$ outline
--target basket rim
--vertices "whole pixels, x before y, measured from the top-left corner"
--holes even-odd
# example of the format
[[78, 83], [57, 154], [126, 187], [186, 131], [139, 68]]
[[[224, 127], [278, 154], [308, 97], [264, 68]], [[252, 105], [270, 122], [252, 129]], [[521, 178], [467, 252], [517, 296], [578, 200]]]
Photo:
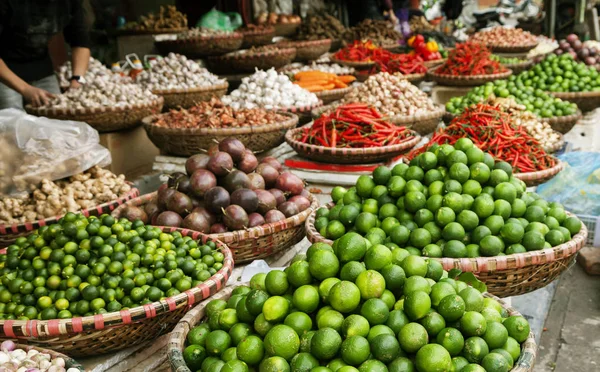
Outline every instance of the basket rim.
[[361, 68], [366, 68], [371, 67], [375, 65], [375, 62], [373, 61], [355, 62], [357, 61], [347, 61], [338, 59], [332, 56], [330, 59], [330, 62], [333, 63], [350, 67]]
[[530, 66], [534, 64], [534, 61], [530, 59], [527, 59], [517, 63], [500, 63], [509, 69], [517, 68], [521, 68]]
[[226, 80], [225, 82], [209, 86], [188, 88], [161, 89], [153, 90], [152, 89], [152, 93], [156, 95], [177, 94], [194, 93], [215, 91], [219, 90], [228, 89], [229, 84]]
[[[399, 124], [407, 126], [416, 124], [417, 123], [437, 118], [441, 119], [444, 115], [446, 111], [444, 105], [436, 105], [436, 110], [429, 112], [425, 112], [413, 115], [397, 115], [388, 117], [389, 121], [394, 124]], [[328, 110], [333, 110], [344, 103], [333, 103], [315, 108], [311, 113], [314, 118], [316, 118], [324, 114]]]
[[199, 36], [187, 38], [179, 38], [178, 34], [176, 39], [161, 40], [160, 41], [154, 40], [154, 43], [165, 44], [196, 44], [224, 40], [230, 39], [234, 40], [243, 38], [243, 34], [239, 32], [235, 31], [233, 32], [221, 35], [203, 36]]
[[157, 98], [148, 103], [140, 104], [129, 104], [121, 106], [108, 106], [85, 108], [67, 108], [45, 107], [34, 107], [28, 104], [25, 107], [26, 112], [38, 116], [44, 116], [49, 114], [54, 115], [80, 115], [104, 113], [105, 112], [120, 113], [132, 110], [148, 108], [158, 106], [164, 104], [164, 98], [160, 96], [156, 96]]
[[239, 61], [249, 61], [266, 58], [278, 55], [283, 55], [290, 56], [296, 54], [296, 48], [270, 48], [268, 49], [259, 51], [255, 51], [251, 53], [246, 53], [249, 49], [238, 50], [223, 55], [217, 56], [212, 56], [208, 58], [214, 62], [236, 60]]
[[288, 112], [276, 112], [279, 114], [287, 117], [287, 119], [281, 122], [263, 125], [227, 128], [174, 128], [158, 126], [153, 123], [156, 118], [167, 114], [151, 115], [141, 120], [146, 130], [160, 131], [164, 134], [173, 135], [237, 135], [269, 132], [277, 130], [295, 127], [299, 119], [295, 114]]
[[[425, 78], [427, 74], [428, 73], [425, 72], [421, 73], [407, 74], [395, 73], [401, 76], [403, 78], [411, 82], [420, 80]], [[367, 78], [371, 76], [372, 75], [368, 72], [369, 71], [365, 72], [358, 71], [353, 74], [357, 76], [361, 74], [361, 77], [365, 77]]]
[[[585, 244], [588, 233], [587, 227], [582, 222], [582, 228], [571, 240], [555, 247], [540, 250], [501, 256], [466, 258], [436, 258], [434, 259], [442, 263], [444, 270], [456, 268], [466, 272], [485, 272], [506, 271], [508, 259], [516, 261], [520, 268], [524, 267], [540, 265], [554, 261], [564, 256], [556, 253], [563, 252], [569, 253], [569, 256], [574, 254], [582, 248]], [[311, 242], [323, 242], [327, 244], [333, 244], [333, 241], [322, 236], [314, 226], [316, 211], [306, 219], [306, 226], [307, 236]], [[336, 204], [332, 201], [320, 207], [331, 208]], [[532, 258], [531, 263], [527, 264], [527, 258]], [[573, 216], [575, 215], [567, 211], [567, 215]]]
[[538, 171], [523, 173], [515, 173], [514, 175], [515, 177], [524, 181], [532, 181], [544, 179], [548, 177], [553, 176], [560, 172], [566, 164], [550, 154], [547, 155], [555, 159], [556, 163], [553, 167]]
[[319, 99], [328, 98], [331, 96], [336, 96], [341, 95], [343, 96], [351, 90], [353, 88], [350, 86], [348, 86], [344, 88], [339, 88], [328, 90], [318, 92], [314, 92], [314, 93]]
[[335, 148], [303, 143], [293, 138], [306, 127], [310, 127], [312, 121], [302, 127], [288, 130], [285, 136], [286, 141], [293, 149], [302, 148], [312, 152], [323, 153], [332, 156], [355, 156], [394, 153], [414, 147], [421, 140], [421, 136], [416, 132], [408, 128], [412, 135], [403, 142], [399, 144], [382, 146], [383, 147], [371, 148]]
[[515, 53], [523, 52], [527, 52], [533, 49], [539, 45], [539, 42], [535, 41], [537, 42], [530, 44], [517, 45], [495, 44], [491, 44], [489, 43], [485, 45], [494, 52]]
[[488, 80], [490, 81], [498, 79], [502, 79], [508, 77], [512, 74], [512, 70], [507, 67], [507, 71], [502, 72], [493, 74], [471, 75], [465, 75], [457, 76], [446, 74], [442, 74], [437, 72], [440, 66], [436, 66], [427, 71], [427, 75], [431, 77], [434, 80], [439, 79], [445, 81], [460, 81], [483, 80]]
[[323, 102], [320, 98], [317, 103], [310, 105], [301, 106], [293, 107], [277, 107], [272, 110], [277, 111], [292, 113], [300, 113], [309, 112], [319, 107], [323, 106]]
[[546, 91], [546, 93], [560, 99], [566, 99], [589, 98], [600, 98], [600, 91], [594, 91], [572, 92], [554, 92]]
[[178, 28], [170, 28], [172, 29], [165, 28], [150, 30], [144, 30], [122, 29], [118, 29], [116, 32], [117, 36], [125, 36], [146, 35], [169, 34], [176, 34], [184, 32], [190, 29], [187, 27], [180, 27]]
[[248, 30], [243, 30], [239, 29], [235, 31], [238, 32], [245, 36], [261, 36], [266, 35], [273, 34], [277, 31], [275, 31], [275, 27], [271, 25], [263, 25], [263, 29], [257, 30], [258, 29]]
[[32, 350], [36, 350], [41, 353], [45, 353], [50, 355], [52, 359], [59, 358], [63, 358], [65, 361], [65, 367], [71, 368], [75, 368], [83, 372], [85, 371], [85, 367], [78, 362], [78, 361], [71, 357], [58, 351], [50, 349], [44, 348], [38, 346], [26, 344], [20, 344], [18, 339], [14, 340], [16, 347], [27, 351]]
[[544, 147], [544, 150], [548, 153], [553, 153], [559, 150], [564, 146], [565, 142], [564, 136], [562, 133], [558, 132], [556, 133], [559, 133], [559, 139], [554, 145], [546, 147]]
[[[53, 223], [64, 216], [62, 214], [57, 216], [35, 221], [20, 223], [22, 224], [0, 224], [0, 236], [5, 235], [13, 234], [21, 232], [29, 232], [39, 228], [39, 227], [46, 226]], [[76, 213], [80, 213], [87, 217], [92, 210], [100, 211], [105, 208], [109, 208], [115, 204], [121, 205], [130, 200], [134, 199], [140, 195], [139, 189], [133, 187], [133, 183], [126, 181], [131, 186], [132, 186], [129, 192], [115, 200], [103, 203], [93, 207], [82, 210]]]
[[[161, 314], [171, 312], [182, 306], [192, 306], [196, 301], [196, 295], [209, 297], [212, 285], [216, 286], [218, 292], [224, 287], [233, 269], [234, 265], [232, 252], [225, 243], [217, 239], [201, 233], [187, 229], [164, 227], [156, 226], [167, 232], [179, 231], [183, 236], [190, 236], [195, 240], [200, 240], [204, 243], [209, 240], [214, 242], [224, 255], [223, 267], [208, 279], [200, 284], [174, 296], [133, 308], [102, 314], [64, 319], [38, 320], [0, 320], [0, 337], [17, 337], [14, 330], [19, 329], [25, 334], [18, 338], [34, 339], [52, 337], [63, 335], [73, 335], [85, 332], [119, 327], [159, 316]], [[45, 327], [44, 335], [39, 332], [39, 327]], [[86, 327], [85, 324], [91, 324], [93, 327]], [[104, 321], [110, 322], [107, 326]]]
[[275, 43], [275, 47], [276, 46], [283, 48], [303, 48], [319, 46], [323, 46], [328, 44], [331, 45], [333, 39], [329, 38], [324, 39], [310, 40], [286, 40]]
[[[203, 234], [211, 239], [215, 239], [225, 243], [235, 242], [247, 239], [256, 239], [264, 236], [271, 235], [280, 231], [299, 226], [304, 224], [306, 220], [319, 205], [318, 199], [310, 192], [308, 198], [311, 202], [310, 207], [303, 211], [295, 215], [274, 223], [271, 223], [242, 230], [230, 231], [224, 233], [214, 234]], [[140, 205], [154, 200], [158, 192], [152, 192], [131, 200], [115, 209], [111, 215], [116, 216], [126, 207], [130, 205]], [[178, 230], [182, 230], [178, 228], [165, 227], [167, 229]]]
[[577, 121], [582, 118], [583, 114], [582, 114], [581, 110], [578, 109], [576, 113], [568, 115], [560, 116], [555, 116], [548, 118], [541, 118], [541, 120], [549, 123], [550, 124], [558, 124], [567, 123], [573, 121]]

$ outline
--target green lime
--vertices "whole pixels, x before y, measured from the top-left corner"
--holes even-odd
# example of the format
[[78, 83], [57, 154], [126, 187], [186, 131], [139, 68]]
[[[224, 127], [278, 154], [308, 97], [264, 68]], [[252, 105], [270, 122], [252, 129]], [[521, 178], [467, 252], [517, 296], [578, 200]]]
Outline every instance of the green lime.
[[488, 353], [483, 359], [481, 363], [482, 367], [484, 368], [486, 372], [508, 372], [510, 367], [506, 359], [502, 354], [496, 353]]
[[229, 336], [230, 334], [233, 344], [233, 345], [238, 346], [241, 341], [252, 333], [252, 330], [250, 325], [245, 323], [238, 323], [231, 327], [229, 331]]
[[278, 356], [290, 361], [294, 355], [298, 353], [300, 342], [299, 338], [294, 329], [286, 325], [277, 325], [268, 332], [264, 338], [264, 347], [268, 356]]
[[[525, 231], [524, 227], [519, 223], [507, 223], [501, 228], [500, 233], [501, 237], [503, 238], [506, 243], [511, 244], [520, 242], [524, 235]], [[562, 239], [562, 234], [560, 234], [560, 235]]]
[[483, 337], [490, 349], [501, 348], [506, 342], [508, 338], [508, 331], [502, 323], [498, 322], [488, 322], [486, 331]]
[[265, 285], [267, 292], [271, 295], [282, 295], [286, 293], [289, 288], [289, 284], [286, 273], [280, 270], [273, 270], [268, 273], [265, 279]]
[[403, 310], [392, 310], [389, 315], [386, 325], [393, 331], [396, 336], [402, 327], [410, 322], [410, 321], [406, 314]]
[[463, 351], [463, 356], [471, 363], [475, 363], [479, 364], [483, 359], [489, 352], [489, 348], [486, 342], [481, 337], [473, 336], [466, 339], [465, 344]]
[[459, 356], [452, 358], [452, 367], [451, 371], [458, 372], [462, 371], [462, 369], [466, 367], [469, 363], [466, 359], [466, 358]]
[[407, 169], [409, 168], [408, 164], [404, 163], [399, 163], [392, 168], [392, 176], [399, 176], [404, 177], [405, 174]]
[[427, 315], [431, 307], [431, 300], [429, 296], [426, 292], [420, 291], [416, 291], [410, 293], [405, 296], [404, 303], [404, 310], [409, 319], [413, 320], [417, 320], [422, 318]]
[[203, 362], [207, 355], [205, 348], [199, 345], [189, 345], [184, 349], [183, 353], [183, 357], [186, 364], [190, 369], [197, 370], [201, 368]]
[[501, 239], [496, 236], [492, 235], [488, 235], [481, 240], [479, 244], [482, 256], [488, 256], [486, 257], [496, 256], [503, 252], [505, 247], [504, 243]]
[[492, 216], [487, 217], [484, 222], [484, 225], [487, 226], [494, 235], [499, 233], [504, 224], [504, 218], [500, 216], [496, 215], [492, 215]]
[[505, 220], [506, 220], [510, 217], [511, 213], [511, 205], [508, 201], [499, 199], [494, 201], [494, 215], [500, 216]]
[[404, 271], [399, 265], [393, 264], [389, 264], [380, 271], [385, 280], [386, 288], [392, 292], [400, 290], [403, 288], [406, 279], [406, 275]]
[[279, 296], [273, 296], [268, 299], [265, 302], [262, 310], [265, 320], [269, 322], [279, 322], [285, 319], [289, 311], [289, 304], [288, 300], [283, 297]]
[[415, 366], [411, 360], [405, 357], [398, 357], [388, 365], [388, 368], [389, 372], [416, 372]]
[[378, 360], [374, 359], [369, 359], [359, 366], [358, 371], [361, 372], [387, 372], [388, 370], [385, 364], [382, 362]]
[[303, 352], [295, 355], [290, 362], [291, 370], [299, 372], [308, 372], [315, 368], [319, 366], [319, 363], [317, 359], [309, 353]]
[[340, 350], [341, 356], [344, 362], [348, 364], [348, 365], [357, 366], [361, 364], [367, 360], [371, 354], [370, 345], [366, 338], [361, 336], [352, 336], [347, 338], [342, 342]]
[[[283, 358], [276, 356], [270, 357], [265, 359], [260, 363], [259, 368], [259, 372], [291, 372], [290, 367], [287, 361]], [[207, 372], [212, 372], [211, 370]], [[214, 371], [217, 372], [219, 371]]]
[[377, 244], [368, 249], [364, 255], [364, 259], [365, 265], [368, 270], [379, 270], [392, 262], [392, 253], [390, 249], [383, 245]]
[[396, 216], [396, 215], [398, 211], [398, 207], [394, 204], [390, 203], [386, 203], [379, 208], [379, 213], [378, 215], [380, 220], [384, 220], [385, 218], [392, 217]]
[[336, 203], [341, 200], [348, 190], [341, 186], [335, 186], [332, 190], [331, 194], [332, 200]]
[[431, 235], [428, 230], [427, 230], [423, 228], [417, 228], [410, 233], [410, 244], [415, 247], [418, 248], [422, 248], [431, 243]]
[[435, 337], [441, 330], [445, 328], [446, 324], [444, 319], [439, 313], [435, 312], [429, 312], [425, 317], [420, 320], [420, 322], [426, 329], [430, 337]]
[[338, 352], [340, 348], [342, 343], [342, 339], [338, 332], [331, 328], [324, 328], [315, 332], [315, 333], [311, 340], [311, 354], [320, 360], [328, 360], [333, 358]]
[[339, 261], [336, 255], [332, 251], [320, 250], [315, 252], [309, 259], [309, 268], [311, 275], [315, 278], [319, 280], [324, 280], [324, 279], [336, 276], [339, 270]]
[[480, 183], [480, 184], [484, 184], [489, 180], [491, 173], [490, 169], [485, 163], [481, 162], [477, 162], [470, 166], [470, 178]]
[[376, 298], [372, 298], [367, 300], [366, 300], [360, 309], [360, 314], [368, 320], [370, 325], [372, 326], [380, 324], [384, 324], [387, 320], [389, 316], [389, 309], [385, 302], [380, 299]]
[[425, 246], [422, 251], [422, 255], [426, 257], [439, 258], [443, 256], [441, 247], [435, 244], [430, 244], [426, 246]]
[[325, 234], [328, 239], [330, 239], [334, 240], [339, 238], [344, 235], [345, 231], [346, 233], [345, 227], [343, 223], [337, 220], [331, 220], [327, 225]]
[[405, 208], [408, 212], [415, 213], [420, 209], [426, 206], [427, 199], [425, 195], [421, 192], [417, 191], [410, 191], [404, 196], [404, 200]]
[[[346, 338], [354, 336], [361, 336], [365, 337], [369, 334], [370, 326], [368, 320], [364, 317], [360, 315], [356, 314], [352, 314], [346, 318], [342, 324], [342, 333]], [[393, 310], [390, 314], [390, 318], [393, 312]]]
[[415, 323], [409, 323], [402, 327], [398, 335], [398, 339], [401, 347], [405, 352], [410, 353], [414, 353], [416, 352], [428, 343], [428, 335], [426, 330], [421, 324]]
[[504, 320], [503, 324], [506, 328], [510, 337], [515, 339], [517, 342], [521, 343], [525, 341], [529, 335], [530, 331], [530, 327], [528, 321], [524, 317], [520, 316], [511, 316]]
[[450, 295], [456, 295], [456, 291], [454, 287], [448, 283], [444, 282], [438, 282], [431, 287], [431, 291], [430, 296], [433, 307], [438, 307], [442, 299]]
[[[385, 279], [380, 273], [374, 270], [366, 270], [358, 275], [355, 283], [359, 289], [363, 300], [367, 300], [373, 298], [379, 298], [383, 293], [386, 287]], [[407, 259], [408, 261], [408, 257], [403, 261], [404, 263]], [[425, 270], [426, 268], [426, 262], [425, 264]], [[406, 269], [404, 269], [404, 270], [406, 274]]]
[[340, 281], [332, 287], [329, 293], [328, 300], [329, 304], [335, 309], [343, 313], [347, 313], [351, 312], [358, 307], [361, 299], [361, 294], [359, 288], [353, 283], [349, 281]]
[[[435, 215], [435, 220], [437, 224], [443, 227], [450, 223], [455, 221], [456, 215], [453, 209], [445, 206], [438, 209]], [[462, 197], [461, 199], [461, 204], [462, 202]]]
[[366, 342], [370, 344], [373, 357], [380, 361], [384, 363], [388, 363], [399, 357], [401, 352], [400, 345], [397, 339], [394, 335], [385, 334], [381, 334], [373, 339], [371, 342]]
[[458, 258], [467, 257], [467, 252], [465, 244], [460, 241], [456, 240], [452, 240], [445, 243], [442, 249], [442, 253], [444, 257]]
[[265, 353], [263, 341], [257, 336], [250, 335], [242, 340], [240, 342], [237, 346], [236, 352], [238, 359], [246, 363], [251, 366], [258, 365], [263, 358]]
[[231, 346], [232, 341], [230, 335], [226, 332], [222, 330], [215, 330], [208, 335], [206, 339], [206, 350], [210, 355], [214, 355], [219, 356], [227, 349]]
[[545, 240], [544, 236], [541, 232], [531, 230], [525, 233], [522, 240], [521, 244], [524, 246], [527, 251], [540, 250], [544, 248]]
[[513, 368], [514, 362], [514, 361], [510, 353], [504, 349], [500, 348], [498, 348], [490, 351], [490, 353], [495, 353], [499, 354], [503, 356], [507, 362], [509, 367], [509, 370]]
[[433, 169], [437, 166], [437, 158], [434, 153], [428, 152], [424, 152], [419, 158], [419, 164], [422, 169], [427, 171]]
[[320, 300], [319, 299], [319, 292], [314, 286], [310, 285], [303, 285], [294, 291], [292, 299], [293, 306], [297, 309], [304, 312], [309, 314], [313, 312], [318, 308]]
[[411, 165], [407, 170], [404, 177], [407, 181], [414, 180], [423, 181], [424, 177], [424, 170], [420, 167], [416, 165]]
[[465, 311], [466, 305], [463, 299], [458, 295], [448, 295], [441, 300], [437, 309], [438, 313], [443, 316], [447, 323], [450, 323], [459, 320], [463, 315]]
[[457, 218], [457, 222], [467, 231], [473, 231], [479, 224], [479, 218], [476, 213], [470, 210], [463, 210], [458, 214]]
[[468, 337], [471, 336], [481, 336], [485, 333], [487, 328], [487, 324], [485, 318], [479, 313], [475, 311], [466, 311], [460, 320], [460, 327], [462, 334]]
[[415, 363], [417, 367], [417, 370], [421, 371], [442, 372], [447, 371], [452, 367], [451, 357], [447, 350], [442, 346], [435, 344], [429, 344], [422, 347], [416, 354]]
[[376, 215], [371, 213], [363, 212], [356, 217], [355, 226], [358, 232], [364, 234], [368, 233], [370, 229], [377, 226], [378, 219]]
[[484, 299], [482, 294], [476, 289], [472, 287], [467, 287], [459, 292], [459, 296], [465, 301], [465, 311], [471, 311], [480, 312], [483, 308]]
[[484, 219], [492, 215], [494, 211], [495, 206], [494, 205], [494, 199], [486, 194], [481, 194], [475, 198], [474, 202], [472, 207], [474, 211], [480, 219]]
[[392, 242], [399, 245], [400, 246], [402, 246], [408, 242], [411, 233], [409, 229], [404, 226], [400, 225], [398, 225], [393, 228], [390, 233], [390, 238]]
[[462, 334], [458, 329], [449, 327], [441, 330], [438, 334], [436, 338], [437, 343], [445, 348], [449, 352], [451, 356], [455, 356], [460, 354], [463, 349], [464, 345], [464, 339]]
[[393, 175], [388, 182], [387, 185], [389, 196], [396, 198], [402, 196], [404, 193], [407, 182], [406, 181], [403, 177]]
[[356, 282], [355, 281], [359, 274], [366, 270], [363, 264], [357, 261], [350, 261], [343, 265], [340, 271], [340, 280], [347, 280], [352, 282]]
[[400, 264], [401, 267], [404, 271], [407, 277], [416, 276], [420, 276], [425, 277], [427, 273], [428, 269], [427, 261], [421, 257], [410, 255], [405, 258]]
[[[339, 282], [341, 280], [335, 277], [331, 277], [333, 278], [328, 278], [323, 281], [319, 284], [318, 291], [320, 296], [322, 300], [327, 304], [328, 300], [329, 293], [332, 287]], [[319, 311], [323, 311], [322, 307]]]
[[491, 171], [489, 183], [492, 187], [494, 187], [502, 183], [508, 182], [509, 180], [509, 176], [504, 170], [500, 169], [495, 169]]
[[197, 345], [204, 346], [206, 342], [207, 335], [210, 333], [210, 329], [207, 324], [202, 324], [198, 326], [191, 329], [188, 334], [186, 339], [187, 339], [188, 344], [193, 345]]
[[264, 291], [265, 289], [265, 283], [266, 273], [259, 273], [254, 275], [251, 279], [249, 284], [252, 289], [259, 289]]
[[567, 217], [564, 221], [562, 225], [567, 229], [568, 229], [571, 235], [575, 235], [576, 234], [581, 230], [582, 224], [580, 220], [576, 217], [570, 216], [572, 217]]
[[514, 338], [509, 336], [506, 343], [502, 346], [502, 349], [506, 350], [512, 357], [515, 362], [519, 358], [521, 351], [521, 347], [519, 343]]

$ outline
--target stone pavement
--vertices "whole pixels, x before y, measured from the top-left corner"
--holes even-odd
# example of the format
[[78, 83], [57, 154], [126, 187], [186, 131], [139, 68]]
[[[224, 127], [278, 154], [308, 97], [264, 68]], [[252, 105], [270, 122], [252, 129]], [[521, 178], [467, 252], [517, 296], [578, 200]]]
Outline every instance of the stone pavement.
[[560, 277], [558, 283], [545, 324], [545, 330], [542, 334], [538, 349], [538, 356], [533, 372], [545, 372], [549, 371], [564, 372], [585, 372], [600, 371], [600, 277], [587, 275], [579, 265], [574, 265]]

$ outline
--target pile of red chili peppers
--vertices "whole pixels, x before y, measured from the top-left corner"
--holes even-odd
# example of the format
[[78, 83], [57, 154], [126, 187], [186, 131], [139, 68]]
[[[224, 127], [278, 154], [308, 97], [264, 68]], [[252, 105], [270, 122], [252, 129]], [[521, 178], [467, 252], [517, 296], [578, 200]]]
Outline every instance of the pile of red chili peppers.
[[465, 109], [462, 115], [456, 118], [444, 129], [435, 133], [429, 143], [425, 146], [412, 151], [407, 157], [411, 159], [418, 155], [434, 144], [453, 144], [460, 138], [470, 138], [476, 146], [485, 152], [489, 152], [495, 159], [505, 161], [512, 165], [516, 173], [527, 173], [542, 170], [553, 167], [556, 163], [556, 159], [547, 154], [537, 140], [530, 136], [525, 127], [516, 125], [511, 123], [510, 114], [497, 107], [481, 103]]
[[328, 147], [349, 148], [379, 147], [400, 144], [414, 136], [412, 131], [403, 126], [399, 126], [389, 122], [375, 109], [365, 104], [354, 103], [340, 106], [332, 113], [322, 115], [313, 122], [312, 126], [304, 128], [300, 135], [300, 142]]
[[456, 48], [449, 53], [447, 61], [436, 70], [436, 73], [456, 76], [467, 75], [482, 75], [500, 73], [508, 70], [498, 62], [490, 59], [491, 52], [485, 45], [481, 44], [466, 42], [468, 43], [457, 44]]
[[391, 73], [399, 72], [405, 75], [411, 74], [424, 73], [427, 71], [422, 58], [417, 55], [405, 54], [395, 54], [385, 49], [377, 47], [372, 41], [368, 41], [364, 42], [357, 40], [351, 44], [343, 48], [334, 54], [334, 58], [345, 61], [360, 62], [376, 62], [370, 73], [386, 72]]

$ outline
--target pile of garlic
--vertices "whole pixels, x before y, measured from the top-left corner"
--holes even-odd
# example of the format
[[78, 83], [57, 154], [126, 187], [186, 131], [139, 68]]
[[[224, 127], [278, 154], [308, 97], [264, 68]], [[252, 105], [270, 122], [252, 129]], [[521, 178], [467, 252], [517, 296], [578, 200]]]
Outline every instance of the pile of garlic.
[[[105, 66], [98, 60], [92, 57], [90, 57], [88, 68], [84, 76], [87, 83], [100, 79], [105, 80], [111, 80], [125, 82], [129, 82], [131, 81], [129, 77], [113, 73], [110, 69]], [[70, 86], [70, 79], [72, 75], [72, 63], [69, 61], [59, 67], [57, 74], [61, 88], [66, 88]]]
[[201, 28], [191, 28], [177, 35], [177, 39], [190, 39], [202, 37], [210, 37], [227, 35], [234, 33], [231, 31], [226, 31], [207, 28], [199, 27]]
[[150, 61], [150, 68], [143, 71], [138, 74], [135, 81], [145, 89], [152, 90], [179, 89], [185, 89], [212, 86], [225, 83], [225, 80], [219, 78], [201, 66], [196, 62], [182, 55], [169, 53], [166, 57]]
[[62, 357], [54, 358], [49, 354], [34, 349], [26, 350], [17, 347], [15, 343], [9, 339], [1, 343], [0, 360], [0, 371], [31, 372], [78, 372], [81, 370], [72, 367], [67, 369], [65, 360]]
[[286, 108], [296, 108], [316, 105], [319, 101], [318, 97], [314, 94], [293, 83], [286, 75], [277, 72], [272, 68], [267, 71], [257, 70], [253, 75], [243, 78], [239, 88], [233, 91], [228, 95], [222, 98], [223, 103], [229, 105], [235, 110], [243, 108], [251, 109], [258, 107], [267, 109]]

